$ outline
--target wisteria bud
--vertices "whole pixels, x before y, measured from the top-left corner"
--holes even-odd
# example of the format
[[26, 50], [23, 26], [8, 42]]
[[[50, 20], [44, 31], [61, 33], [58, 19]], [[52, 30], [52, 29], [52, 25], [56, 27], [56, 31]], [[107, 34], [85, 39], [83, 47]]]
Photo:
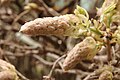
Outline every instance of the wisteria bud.
[[78, 17], [72, 14], [68, 14], [66, 15], [61, 16], [53, 17], [39, 18], [34, 20], [34, 21], [27, 22], [21, 27], [20, 32], [30, 35], [56, 35], [65, 36], [69, 36], [69, 32], [70, 34], [73, 33], [74, 33], [74, 28], [76, 27], [73, 27], [75, 22], [76, 24], [79, 20]]
[[78, 63], [82, 60], [88, 59], [92, 59], [96, 54], [98, 51], [98, 49], [96, 45], [97, 44], [95, 40], [91, 37], [86, 37], [83, 41], [75, 45], [75, 46], [68, 54], [63, 64], [63, 68], [65, 71], [71, 69], [72, 68]]
[[0, 59], [0, 80], [19, 80], [19, 79], [16, 72], [15, 67], [9, 63], [7, 63], [7, 62]]

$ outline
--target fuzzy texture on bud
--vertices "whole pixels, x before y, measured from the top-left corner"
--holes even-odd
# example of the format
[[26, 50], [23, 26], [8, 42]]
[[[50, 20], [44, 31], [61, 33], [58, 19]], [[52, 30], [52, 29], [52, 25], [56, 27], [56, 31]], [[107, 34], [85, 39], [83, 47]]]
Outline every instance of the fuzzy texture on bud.
[[[73, 23], [77, 23], [79, 19], [78, 18], [78, 17], [72, 14], [67, 14], [67, 15], [52, 17], [40, 18], [36, 19], [33, 21], [28, 22], [23, 25], [20, 30], [20, 32], [30, 35], [55, 35], [62, 36], [60, 35], [64, 36], [68, 35], [69, 37], [69, 33], [71, 33], [75, 31], [71, 31], [71, 28], [73, 28], [72, 25]], [[69, 29], [69, 32], [68, 31]]]
[[98, 51], [98, 49], [96, 45], [97, 44], [95, 40], [91, 37], [86, 37], [83, 41], [75, 45], [75, 46], [68, 54], [63, 64], [63, 68], [65, 71], [71, 69], [72, 68], [78, 63], [82, 60], [89, 59], [89, 60], [93, 58], [96, 54]]
[[7, 63], [7, 62], [0, 59], [0, 80], [19, 80], [19, 79], [16, 72], [15, 67], [9, 63]]

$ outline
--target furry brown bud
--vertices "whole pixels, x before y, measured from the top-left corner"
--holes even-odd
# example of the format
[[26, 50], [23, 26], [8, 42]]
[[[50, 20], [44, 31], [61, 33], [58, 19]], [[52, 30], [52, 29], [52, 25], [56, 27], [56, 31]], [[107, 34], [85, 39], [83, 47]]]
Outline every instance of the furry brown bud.
[[70, 14], [68, 14], [66, 15], [61, 16], [53, 17], [40, 18], [33, 20], [35, 21], [31, 21], [26, 23], [21, 27], [20, 32], [30, 35], [61, 35], [59, 36], [63, 35], [61, 36], [69, 35], [69, 33], [74, 32], [70, 30], [71, 32], [68, 32], [68, 30], [72, 28], [71, 22], [72, 23], [76, 22], [75, 23], [78, 21], [78, 17], [75, 17], [77, 16]]
[[0, 59], [0, 80], [19, 80], [14, 66], [9, 63], [6, 62]]
[[83, 41], [77, 44], [68, 54], [63, 64], [63, 68], [65, 71], [71, 69], [72, 68], [78, 63], [82, 60], [88, 59], [92, 59], [94, 57], [98, 50], [96, 45], [96, 41], [91, 37], [86, 37]]

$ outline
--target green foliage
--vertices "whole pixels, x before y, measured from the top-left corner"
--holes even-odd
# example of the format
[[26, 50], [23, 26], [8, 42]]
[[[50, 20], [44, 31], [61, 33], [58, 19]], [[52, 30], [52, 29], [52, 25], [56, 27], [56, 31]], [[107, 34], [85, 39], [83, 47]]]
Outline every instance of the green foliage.
[[[76, 30], [76, 34], [74, 34], [74, 37], [87, 36], [91, 36], [96, 40], [101, 43], [105, 45], [106, 41], [105, 43], [104, 40], [106, 37], [106, 36], [111, 35], [108, 37], [112, 38], [110, 41], [115, 40], [114, 38], [115, 36], [116, 40], [118, 41], [115, 41], [119, 43], [119, 37], [116, 37], [120, 35], [118, 34], [120, 30], [119, 29], [115, 31], [112, 31], [111, 28], [113, 24], [113, 15], [114, 17], [116, 12], [117, 14], [116, 8], [117, 2], [114, 0], [111, 2], [110, 3], [108, 6], [107, 2], [104, 3], [101, 9], [98, 9], [98, 12], [101, 12], [97, 14], [100, 14], [99, 18], [97, 20], [93, 19], [91, 20], [90, 21], [89, 16], [86, 10], [83, 8], [77, 5], [77, 6], [74, 12], [75, 14], [79, 19], [79, 23], [75, 23], [78, 25], [75, 25]], [[105, 30], [101, 29], [104, 28], [105, 28]], [[114, 35], [114, 37], [112, 36]]]
[[[77, 5], [77, 7], [74, 12], [75, 14], [78, 18], [77, 22], [75, 22], [72, 20], [70, 20], [70, 22], [71, 28], [66, 31], [66, 34], [70, 34], [70, 36], [74, 37], [75, 38], [79, 38], [79, 37], [87, 35], [87, 32], [89, 32], [88, 28], [90, 27], [90, 23], [91, 23], [89, 19], [89, 16], [86, 10], [83, 8]], [[71, 32], [72, 32], [73, 33], [71, 33]]]
[[75, 15], [79, 16], [83, 15], [87, 17], [89, 20], [89, 16], [86, 10], [83, 8], [77, 5], [77, 7], [74, 12], [75, 14]]

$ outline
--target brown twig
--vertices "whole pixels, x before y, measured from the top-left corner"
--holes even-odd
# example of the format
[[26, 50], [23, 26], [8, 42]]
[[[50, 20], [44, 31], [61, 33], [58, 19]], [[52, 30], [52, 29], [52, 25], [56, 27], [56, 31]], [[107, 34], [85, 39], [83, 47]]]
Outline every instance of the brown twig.
[[82, 74], [86, 75], [91, 74], [89, 72], [85, 72], [81, 70], [76, 69], [72, 69], [68, 71], [64, 71], [60, 69], [55, 69], [56, 72], [65, 73], [70, 73], [80, 75], [84, 75]]
[[42, 63], [45, 65], [51, 66], [55, 64], [53, 62], [49, 62], [45, 60], [39, 56], [34, 54], [33, 57], [37, 59]]
[[66, 54], [62, 56], [55, 61], [51, 70], [48, 76], [51, 77], [56, 65], [58, 62], [59, 61], [65, 57], [66, 57]]
[[24, 15], [28, 13], [30, 10], [26, 10], [24, 11], [17, 16], [14, 20], [12, 24], [13, 25]]
[[90, 77], [95, 75], [94, 71], [93, 73], [91, 73], [84, 78], [83, 80], [89, 80], [89, 78], [92, 78]]
[[13, 45], [11, 46], [16, 47], [20, 49], [31, 50], [36, 48], [29, 46], [22, 46], [12, 42], [10, 42], [6, 40], [0, 40], [0, 45], [4, 45], [8, 46]]
[[108, 61], [111, 61], [112, 60], [112, 56], [111, 49], [110, 41], [111, 40], [107, 39], [107, 46], [106, 44], [107, 49], [108, 59]]
[[47, 12], [53, 16], [59, 16], [60, 14], [53, 9], [47, 6], [43, 0], [35, 0], [39, 3], [37, 4], [42, 4], [44, 8], [45, 8]]
[[62, 59], [67, 56], [66, 55], [65, 53], [64, 55], [60, 57], [55, 61], [49, 74], [47, 75], [49, 76], [43, 76], [43, 78], [45, 78], [50, 79], [55, 68], [57, 63]]
[[23, 79], [21, 80], [31, 80], [29, 79], [24, 76], [18, 71], [16, 69], [17, 74]]

